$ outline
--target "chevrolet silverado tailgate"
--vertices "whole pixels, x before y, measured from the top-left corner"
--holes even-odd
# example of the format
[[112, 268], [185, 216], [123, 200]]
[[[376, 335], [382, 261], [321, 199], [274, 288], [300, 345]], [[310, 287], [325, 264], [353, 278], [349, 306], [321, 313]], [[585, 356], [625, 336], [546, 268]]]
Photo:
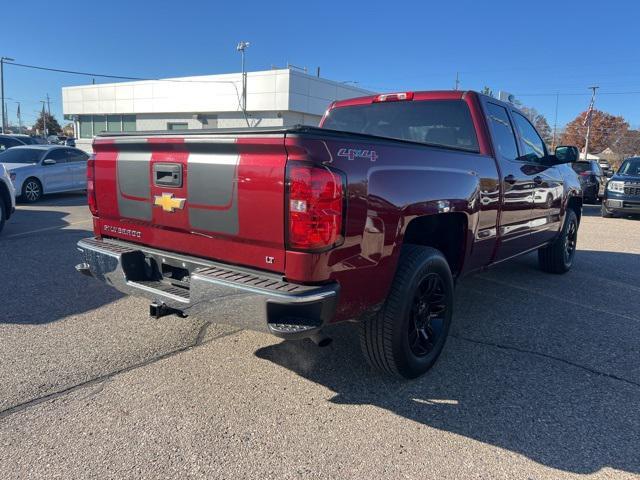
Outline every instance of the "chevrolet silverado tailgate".
[[243, 135], [204, 133], [185, 133], [181, 135], [155, 134], [97, 138], [94, 143], [94, 188], [97, 213], [94, 217], [95, 229], [101, 236], [118, 238], [165, 250], [278, 272], [284, 272], [284, 185], [286, 157], [283, 132], [277, 133]]

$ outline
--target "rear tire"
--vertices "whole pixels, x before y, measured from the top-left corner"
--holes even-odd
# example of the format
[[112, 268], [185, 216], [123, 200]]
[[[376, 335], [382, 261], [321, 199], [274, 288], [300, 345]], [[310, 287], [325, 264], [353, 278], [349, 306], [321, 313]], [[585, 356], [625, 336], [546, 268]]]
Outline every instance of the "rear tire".
[[573, 210], [569, 209], [566, 212], [565, 222], [558, 238], [551, 244], [538, 250], [538, 255], [539, 265], [542, 270], [549, 273], [562, 274], [568, 272], [571, 268], [575, 254], [577, 241], [578, 223], [577, 216]]
[[23, 185], [21, 196], [24, 202], [32, 203], [36, 202], [41, 199], [43, 192], [41, 182], [37, 179], [32, 177], [27, 179], [26, 179]]
[[5, 206], [5, 201], [0, 196], [0, 233], [1, 233], [4, 227], [6, 220], [7, 216], [7, 212], [10, 207], [6, 205]]
[[433, 248], [406, 244], [402, 249], [396, 274], [388, 296], [382, 309], [373, 317], [361, 323], [360, 340], [363, 353], [370, 365], [377, 369], [398, 377], [415, 378], [429, 370], [438, 358], [444, 346], [452, 320], [454, 290], [452, 274], [443, 253]]

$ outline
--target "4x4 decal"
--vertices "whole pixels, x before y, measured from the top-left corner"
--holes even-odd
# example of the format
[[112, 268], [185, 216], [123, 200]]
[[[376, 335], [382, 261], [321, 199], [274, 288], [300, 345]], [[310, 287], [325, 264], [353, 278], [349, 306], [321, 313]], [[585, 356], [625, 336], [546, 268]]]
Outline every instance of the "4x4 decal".
[[351, 161], [357, 158], [363, 158], [368, 159], [372, 162], [375, 162], [379, 156], [375, 150], [351, 149], [344, 148], [340, 148], [337, 153], [337, 156], [346, 158]]

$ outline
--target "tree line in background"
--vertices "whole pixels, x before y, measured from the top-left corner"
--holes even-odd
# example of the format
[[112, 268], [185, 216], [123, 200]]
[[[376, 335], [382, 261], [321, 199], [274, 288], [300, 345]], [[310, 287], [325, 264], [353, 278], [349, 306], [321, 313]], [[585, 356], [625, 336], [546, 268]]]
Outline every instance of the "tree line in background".
[[[591, 126], [589, 138], [589, 153], [608, 160], [616, 169], [624, 159], [633, 156], [640, 156], [640, 129], [631, 129], [629, 124], [622, 116], [615, 116], [606, 112], [594, 109], [591, 115]], [[523, 105], [520, 101], [516, 100], [515, 104], [529, 119], [536, 128], [547, 145], [552, 149], [559, 145], [575, 145], [584, 153], [586, 140], [588, 111], [582, 112], [574, 119], [567, 123], [561, 133], [556, 133], [555, 139], [552, 130], [545, 117], [534, 108]], [[493, 97], [493, 91], [488, 87], [484, 87], [482, 93]]]

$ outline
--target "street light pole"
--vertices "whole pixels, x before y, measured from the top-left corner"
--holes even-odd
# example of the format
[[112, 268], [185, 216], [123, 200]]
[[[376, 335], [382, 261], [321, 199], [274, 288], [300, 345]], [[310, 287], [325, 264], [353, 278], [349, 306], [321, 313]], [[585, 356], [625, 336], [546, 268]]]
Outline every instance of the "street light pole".
[[250, 42], [240, 41], [237, 46], [237, 51], [241, 52], [241, 59], [242, 81], [242, 109], [244, 113], [246, 120], [247, 100], [247, 75], [245, 69], [245, 50], [250, 46]]
[[15, 60], [13, 58], [1, 56], [0, 59], [0, 100], [2, 107], [2, 112], [1, 114], [2, 118], [1, 131], [4, 135], [6, 126], [6, 111], [5, 107], [4, 86], [4, 62], [11, 62]]

